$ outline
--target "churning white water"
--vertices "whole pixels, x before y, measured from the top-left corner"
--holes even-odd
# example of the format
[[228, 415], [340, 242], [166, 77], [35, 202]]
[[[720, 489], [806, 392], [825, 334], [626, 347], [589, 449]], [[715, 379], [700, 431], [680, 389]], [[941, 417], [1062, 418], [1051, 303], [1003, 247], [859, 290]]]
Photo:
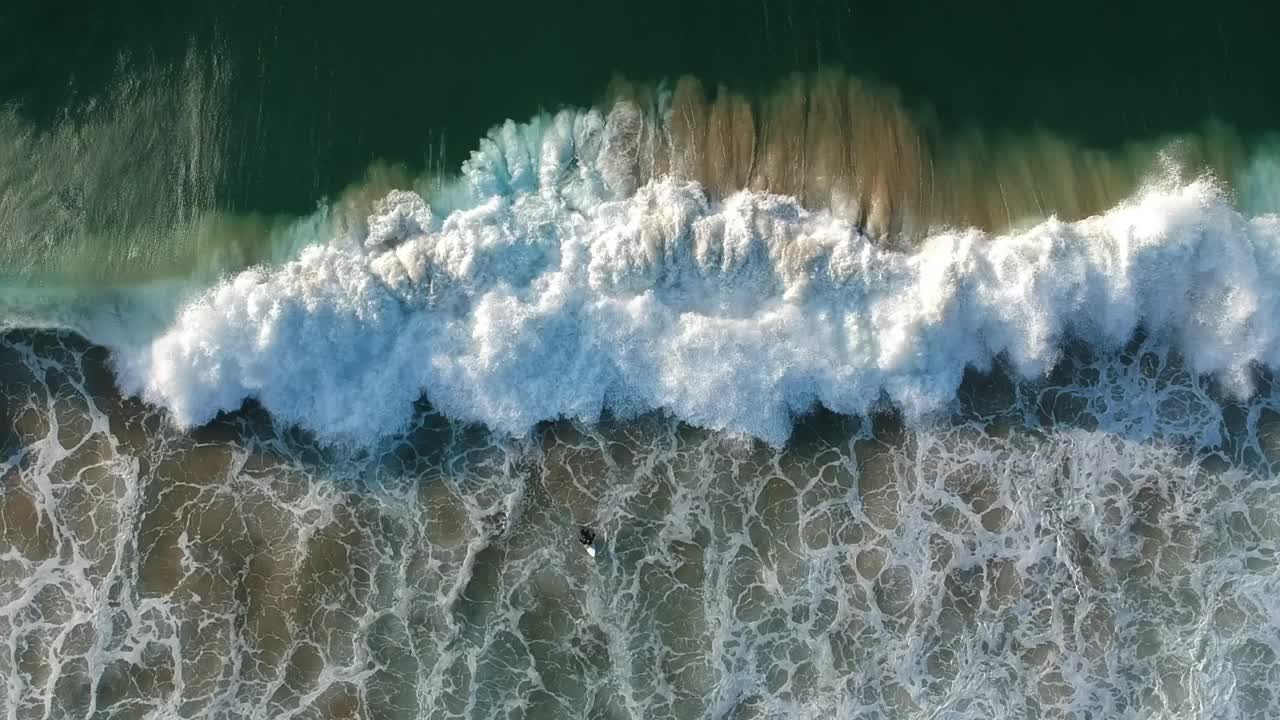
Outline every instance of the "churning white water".
[[1140, 331], [1183, 356], [1191, 372], [1213, 376], [1247, 396], [1252, 368], [1280, 363], [1280, 216], [1245, 216], [1211, 178], [1182, 182], [1157, 178], [1134, 197], [1102, 215], [1071, 223], [1048, 220], [1006, 235], [940, 227], [911, 251], [886, 250], [828, 211], [807, 211], [787, 197], [746, 191], [709, 203], [698, 185], [663, 177], [623, 195], [609, 125], [600, 113], [565, 113], [523, 125], [509, 124], [493, 132], [463, 169], [464, 181], [439, 192], [439, 211], [414, 192], [393, 192], [363, 224], [306, 250], [295, 262], [245, 271], [188, 301], [168, 328], [147, 342], [112, 347], [124, 389], [168, 409], [180, 425], [197, 425], [254, 397], [282, 421], [298, 424], [325, 439], [369, 442], [402, 429], [421, 395], [448, 416], [519, 436], [543, 419], [572, 418], [584, 422], [660, 409], [691, 424], [783, 443], [795, 418], [819, 405], [839, 413], [863, 414], [887, 402], [913, 420], [949, 407], [966, 368], [986, 369], [1001, 355], [1023, 379], [1049, 372], [1069, 339], [1112, 353]]

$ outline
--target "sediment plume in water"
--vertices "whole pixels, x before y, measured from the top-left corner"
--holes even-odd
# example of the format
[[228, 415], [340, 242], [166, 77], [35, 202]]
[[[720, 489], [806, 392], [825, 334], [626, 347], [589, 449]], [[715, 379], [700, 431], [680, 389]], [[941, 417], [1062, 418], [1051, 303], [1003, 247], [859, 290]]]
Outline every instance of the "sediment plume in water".
[[0, 279], [5, 285], [68, 286], [134, 285], [151, 281], [200, 278], [207, 284], [223, 273], [283, 258], [277, 235], [284, 221], [251, 213], [229, 213], [219, 206], [219, 191], [230, 169], [228, 113], [232, 68], [219, 52], [191, 50], [180, 64], [168, 68], [122, 56], [110, 87], [45, 122], [27, 117], [20, 105], [0, 106]]
[[1224, 123], [1207, 122], [1201, 131], [1134, 143], [1112, 150], [1090, 148], [1048, 132], [994, 135], [976, 130], [943, 128], [927, 109], [910, 109], [895, 90], [833, 70], [792, 76], [756, 97], [721, 86], [712, 89], [691, 76], [653, 87], [616, 80], [605, 103], [619, 148], [637, 185], [667, 174], [698, 181], [714, 199], [745, 189], [788, 195], [810, 209], [830, 209], [881, 241], [907, 245], [942, 227], [972, 227], [998, 232], [1053, 216], [1068, 222], [1099, 214], [1135, 192], [1153, 170], [1174, 168], [1190, 177], [1207, 172], [1232, 179], [1247, 159], [1246, 142]]
[[[1045, 132], [1017, 135], [944, 128], [926, 108], [912, 108], [891, 88], [833, 70], [789, 77], [765, 92], [752, 94], [706, 85], [691, 76], [650, 86], [615, 80], [598, 110], [604, 121], [603, 139], [614, 197], [627, 197], [648, 182], [666, 176], [698, 182], [712, 201], [746, 190], [790, 196], [808, 209], [828, 209], [879, 243], [909, 247], [940, 228], [976, 228], [999, 233], [1054, 216], [1068, 222], [1101, 213], [1133, 194], [1153, 172], [1193, 177], [1208, 172], [1230, 184], [1249, 162], [1249, 144], [1228, 126], [1210, 122], [1201, 130], [1103, 151]], [[295, 256], [300, 247], [362, 223], [391, 188], [426, 190], [450, 185], [441, 157], [417, 168], [377, 161], [331, 204], [319, 196], [320, 213], [300, 220], [226, 209], [218, 196], [231, 155], [227, 107], [234, 69], [217, 51], [192, 51], [178, 67], [158, 68], [122, 57], [115, 82], [102, 94], [39, 128], [15, 107], [0, 108], [0, 251], [5, 265], [1, 280], [45, 285], [135, 285], [156, 280], [192, 279], [200, 285], [255, 264], [275, 264]], [[424, 146], [434, 148], [433, 136], [424, 129]]]

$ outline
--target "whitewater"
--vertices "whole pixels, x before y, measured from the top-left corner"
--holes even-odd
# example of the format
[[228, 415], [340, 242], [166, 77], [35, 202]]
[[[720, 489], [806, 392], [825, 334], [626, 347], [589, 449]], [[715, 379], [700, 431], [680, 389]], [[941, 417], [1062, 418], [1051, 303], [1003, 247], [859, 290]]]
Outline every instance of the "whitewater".
[[[184, 299], [163, 327], [142, 337], [99, 319], [75, 328], [109, 348], [121, 388], [167, 410], [181, 427], [197, 426], [254, 398], [281, 421], [307, 429], [326, 442], [368, 444], [405, 428], [422, 396], [446, 416], [519, 437], [544, 420], [623, 418], [657, 410], [694, 425], [784, 444], [796, 419], [820, 407], [845, 415], [895, 409], [912, 423], [950, 409], [966, 369], [988, 372], [995, 363], [1030, 381], [1051, 371], [1069, 342], [1082, 341], [1101, 354], [1116, 352], [1141, 332], [1149, 346], [1175, 352], [1194, 375], [1210, 377], [1236, 397], [1252, 393], [1254, 373], [1280, 364], [1280, 217], [1273, 213], [1246, 214], [1226, 186], [1208, 175], [1183, 180], [1172, 168], [1153, 168], [1149, 183], [1107, 212], [1075, 222], [1042, 219], [999, 234], [966, 227], [935, 227], [915, 246], [901, 250], [871, 239], [847, 213], [806, 209], [791, 197], [746, 189], [713, 201], [698, 183], [666, 175], [637, 184], [628, 168], [637, 149], [610, 113], [571, 110], [493, 129], [454, 180], [388, 194], [364, 221], [342, 223], [321, 214], [304, 222], [313, 237], [292, 261], [244, 270]], [[1274, 168], [1259, 156], [1240, 185], [1257, 196]]]

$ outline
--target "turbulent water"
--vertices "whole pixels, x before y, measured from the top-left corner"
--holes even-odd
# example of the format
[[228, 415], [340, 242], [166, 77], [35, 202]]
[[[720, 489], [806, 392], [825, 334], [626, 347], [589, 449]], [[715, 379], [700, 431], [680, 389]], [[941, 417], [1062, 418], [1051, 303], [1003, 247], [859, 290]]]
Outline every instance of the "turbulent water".
[[[0, 706], [5, 718], [1270, 718], [1280, 715], [1280, 198], [1280, 142], [1217, 120], [1100, 149], [1057, 132], [958, 129], [885, 85], [836, 71], [793, 74], [755, 92], [682, 80], [612, 84], [599, 102], [496, 123], [457, 167], [430, 156], [416, 167], [380, 163], [340, 193], [318, 190], [302, 213], [226, 199], [261, 179], [236, 133], [237, 71], [222, 51], [194, 47], [173, 62], [124, 60], [96, 95], [42, 120], [17, 104], [0, 109]], [[597, 529], [594, 558], [576, 540], [579, 526]]]

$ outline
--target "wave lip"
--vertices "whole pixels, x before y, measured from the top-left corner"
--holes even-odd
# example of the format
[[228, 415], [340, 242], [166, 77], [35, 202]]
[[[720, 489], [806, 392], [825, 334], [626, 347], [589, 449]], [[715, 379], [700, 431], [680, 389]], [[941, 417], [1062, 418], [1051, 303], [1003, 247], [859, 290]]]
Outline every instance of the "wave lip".
[[198, 425], [255, 397], [277, 417], [331, 441], [368, 443], [404, 427], [422, 394], [447, 416], [519, 435], [539, 421], [564, 417], [594, 423], [607, 411], [622, 416], [660, 408], [696, 425], [785, 442], [794, 417], [820, 404], [839, 413], [864, 414], [886, 399], [913, 420], [947, 407], [967, 367], [985, 369], [1000, 354], [1026, 379], [1048, 372], [1068, 337], [1107, 347], [1125, 343], [1140, 329], [1184, 355], [1191, 371], [1220, 377], [1244, 393], [1252, 365], [1280, 366], [1280, 217], [1244, 217], [1211, 179], [1153, 185], [1102, 215], [1071, 223], [1048, 220], [1021, 232], [993, 235], [974, 229], [936, 232], [909, 253], [885, 248], [832, 212], [807, 210], [791, 197], [745, 191], [711, 202], [698, 184], [664, 176], [634, 189], [615, 185], [616, 160], [600, 113], [568, 113], [496, 130], [464, 167], [464, 183], [441, 193], [438, 210], [410, 191], [387, 195], [364, 226], [275, 269], [256, 268], [236, 275], [187, 303], [171, 326], [148, 342], [112, 348], [123, 388], [171, 410], [180, 425]]

